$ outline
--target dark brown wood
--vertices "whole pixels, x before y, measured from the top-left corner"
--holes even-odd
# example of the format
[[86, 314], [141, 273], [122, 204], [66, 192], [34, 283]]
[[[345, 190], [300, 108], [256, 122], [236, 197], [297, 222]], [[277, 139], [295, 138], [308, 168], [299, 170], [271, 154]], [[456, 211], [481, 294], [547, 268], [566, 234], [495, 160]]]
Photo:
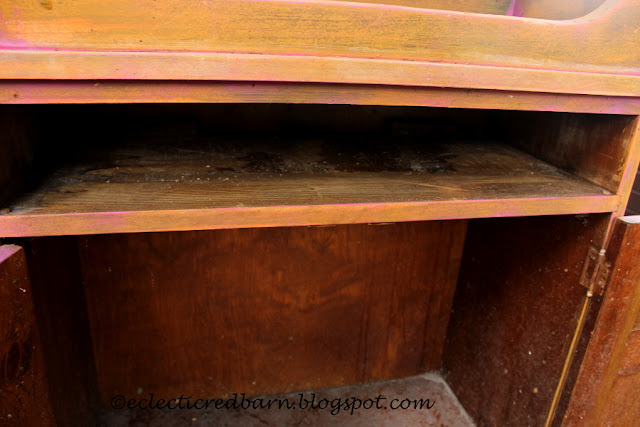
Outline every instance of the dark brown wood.
[[445, 377], [465, 408], [478, 425], [544, 425], [568, 352], [587, 290], [578, 284], [588, 247], [602, 239], [608, 223], [607, 215], [593, 215], [472, 221], [470, 225], [448, 332], [443, 362]]
[[14, 245], [1, 245], [0, 250], [0, 424], [4, 426], [49, 426], [54, 425], [53, 413], [51, 408], [48, 377], [45, 371], [44, 364], [45, 351], [41, 343], [32, 300], [33, 296], [23, 249]]
[[[618, 377], [635, 377], [633, 381], [638, 381], [637, 375], [640, 371], [640, 330], [634, 328], [629, 334], [620, 358], [620, 364], [618, 368]], [[616, 380], [620, 380], [620, 378], [616, 378]]]
[[252, 395], [274, 393], [409, 376], [439, 368], [446, 329], [466, 228], [466, 221], [451, 221], [376, 225], [229, 230], [198, 232], [138, 234], [79, 237], [96, 368], [101, 398], [105, 406], [116, 393], [134, 397], [139, 392], [171, 395], [185, 393], [220, 397], [242, 392]]
[[504, 120], [509, 136], [507, 140], [519, 148], [554, 165], [599, 185], [612, 192], [618, 192], [626, 166], [626, 162], [634, 145], [634, 132], [637, 126], [636, 116], [617, 116], [537, 112], [524, 114], [517, 112], [510, 112], [505, 114]]
[[57, 426], [74, 426], [95, 425], [97, 406], [97, 390], [88, 321], [86, 313], [84, 293], [82, 287], [76, 238], [63, 238], [46, 238], [23, 241], [28, 259], [34, 297], [34, 304], [42, 339], [42, 346], [46, 355], [45, 364], [50, 384], [52, 408], [56, 418]]
[[637, 421], [640, 414], [640, 405], [637, 399], [640, 382], [640, 341], [637, 336], [636, 322], [640, 313], [640, 265], [637, 258], [640, 253], [640, 228], [637, 217], [619, 219], [608, 247], [607, 257], [612, 263], [612, 273], [603, 299], [596, 326], [592, 334], [588, 349], [583, 361], [564, 422], [565, 425], [603, 425], [614, 421], [619, 425], [632, 425]]

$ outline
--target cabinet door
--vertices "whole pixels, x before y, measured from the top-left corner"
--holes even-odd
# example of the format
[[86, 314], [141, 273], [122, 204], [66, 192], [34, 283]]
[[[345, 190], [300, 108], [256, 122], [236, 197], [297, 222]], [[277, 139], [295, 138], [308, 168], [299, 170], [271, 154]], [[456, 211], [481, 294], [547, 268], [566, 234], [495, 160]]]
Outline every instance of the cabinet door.
[[589, 343], [563, 424], [568, 425], [629, 426], [636, 425], [640, 419], [640, 216], [618, 218], [607, 252], [607, 258], [611, 263], [610, 278], [604, 294], [599, 314]]
[[44, 361], [37, 328], [27, 267], [23, 248], [13, 245], [1, 245], [0, 250], [0, 425], [31, 426], [40, 426], [53, 425], [54, 421], [50, 405], [48, 384], [44, 370]]

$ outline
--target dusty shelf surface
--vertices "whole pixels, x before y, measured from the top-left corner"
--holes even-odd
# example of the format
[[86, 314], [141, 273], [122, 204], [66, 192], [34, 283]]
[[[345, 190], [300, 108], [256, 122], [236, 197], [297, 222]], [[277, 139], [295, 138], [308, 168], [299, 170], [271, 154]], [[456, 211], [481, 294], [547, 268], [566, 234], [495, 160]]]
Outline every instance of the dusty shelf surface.
[[37, 186], [1, 207], [0, 237], [159, 231], [387, 222], [485, 217], [591, 213], [615, 211], [619, 198], [599, 187], [504, 144], [482, 141], [419, 143], [414, 141], [362, 138], [358, 140], [296, 139], [252, 139], [208, 138], [177, 144], [169, 136], [127, 141], [112, 148], [95, 150], [52, 171]]
[[[435, 372], [405, 379], [373, 382], [357, 385], [253, 398], [252, 402], [261, 402], [266, 406], [271, 400], [271, 408], [259, 409], [213, 409], [213, 402], [208, 409], [135, 409], [115, 410], [102, 415], [102, 424], [116, 427], [125, 426], [181, 426], [185, 425], [248, 426], [336, 426], [432, 426], [465, 427], [475, 425], [440, 375]], [[358, 408], [351, 411], [351, 407], [345, 410], [345, 402], [358, 402], [352, 398], [360, 399], [365, 407], [371, 405], [370, 409]], [[341, 410], [332, 414], [331, 402], [336, 402], [341, 399]], [[237, 406], [242, 403], [242, 399], [236, 398]], [[294, 405], [289, 409], [284, 409], [285, 404]], [[313, 397], [315, 409], [311, 408]], [[277, 407], [282, 402], [283, 410]], [[401, 409], [390, 409], [397, 406]]]

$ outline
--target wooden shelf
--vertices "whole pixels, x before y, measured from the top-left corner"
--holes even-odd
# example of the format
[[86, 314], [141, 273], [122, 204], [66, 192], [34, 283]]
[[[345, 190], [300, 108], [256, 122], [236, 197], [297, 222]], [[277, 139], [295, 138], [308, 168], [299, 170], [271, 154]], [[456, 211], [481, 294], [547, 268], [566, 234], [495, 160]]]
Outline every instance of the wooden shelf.
[[[345, 399], [355, 397], [363, 401], [383, 397], [379, 402], [382, 409], [363, 409], [355, 410], [353, 415], [348, 411], [331, 415], [331, 406], [327, 409], [299, 409], [300, 393], [292, 393], [262, 397], [264, 403], [273, 398], [274, 403], [270, 409], [214, 409], [212, 404], [208, 410], [189, 409], [177, 410], [135, 410], [113, 411], [103, 417], [104, 424], [112, 426], [147, 425], [178, 426], [187, 424], [197, 426], [210, 424], [229, 426], [266, 425], [291, 426], [308, 425], [322, 426], [345, 425], [359, 426], [376, 425], [451, 426], [474, 426], [473, 422], [439, 374], [431, 373], [424, 375], [398, 380], [374, 382], [358, 385], [302, 392], [303, 398], [310, 400], [315, 393], [316, 405], [323, 399], [330, 401], [339, 398]], [[388, 408], [393, 399], [399, 399], [394, 405], [405, 399], [415, 400], [428, 399], [432, 409], [418, 409], [392, 410]], [[295, 409], [277, 409], [278, 399], [283, 402], [285, 398], [291, 405], [296, 404]], [[242, 399], [237, 398], [238, 405]]]
[[80, 161], [54, 171], [34, 191], [20, 196], [9, 206], [9, 213], [0, 216], [0, 236], [9, 237], [261, 227], [366, 223], [514, 216], [612, 212], [618, 207], [619, 197], [506, 145], [490, 142], [420, 143], [401, 138], [395, 141], [366, 138], [337, 140], [301, 139], [234, 140], [218, 138], [195, 138], [190, 142], [178, 144], [171, 136], [156, 136], [89, 153]]

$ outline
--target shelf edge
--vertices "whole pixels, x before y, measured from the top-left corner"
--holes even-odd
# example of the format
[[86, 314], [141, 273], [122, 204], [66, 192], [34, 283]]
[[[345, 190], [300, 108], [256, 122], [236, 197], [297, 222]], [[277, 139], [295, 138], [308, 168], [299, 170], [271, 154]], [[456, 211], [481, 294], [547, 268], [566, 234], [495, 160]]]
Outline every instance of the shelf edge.
[[615, 212], [620, 202], [618, 195], [576, 197], [481, 200], [435, 201], [388, 203], [256, 207], [113, 212], [96, 212], [57, 214], [12, 214], [0, 216], [0, 238], [126, 233], [251, 228], [399, 222], [480, 218], [580, 214]]

